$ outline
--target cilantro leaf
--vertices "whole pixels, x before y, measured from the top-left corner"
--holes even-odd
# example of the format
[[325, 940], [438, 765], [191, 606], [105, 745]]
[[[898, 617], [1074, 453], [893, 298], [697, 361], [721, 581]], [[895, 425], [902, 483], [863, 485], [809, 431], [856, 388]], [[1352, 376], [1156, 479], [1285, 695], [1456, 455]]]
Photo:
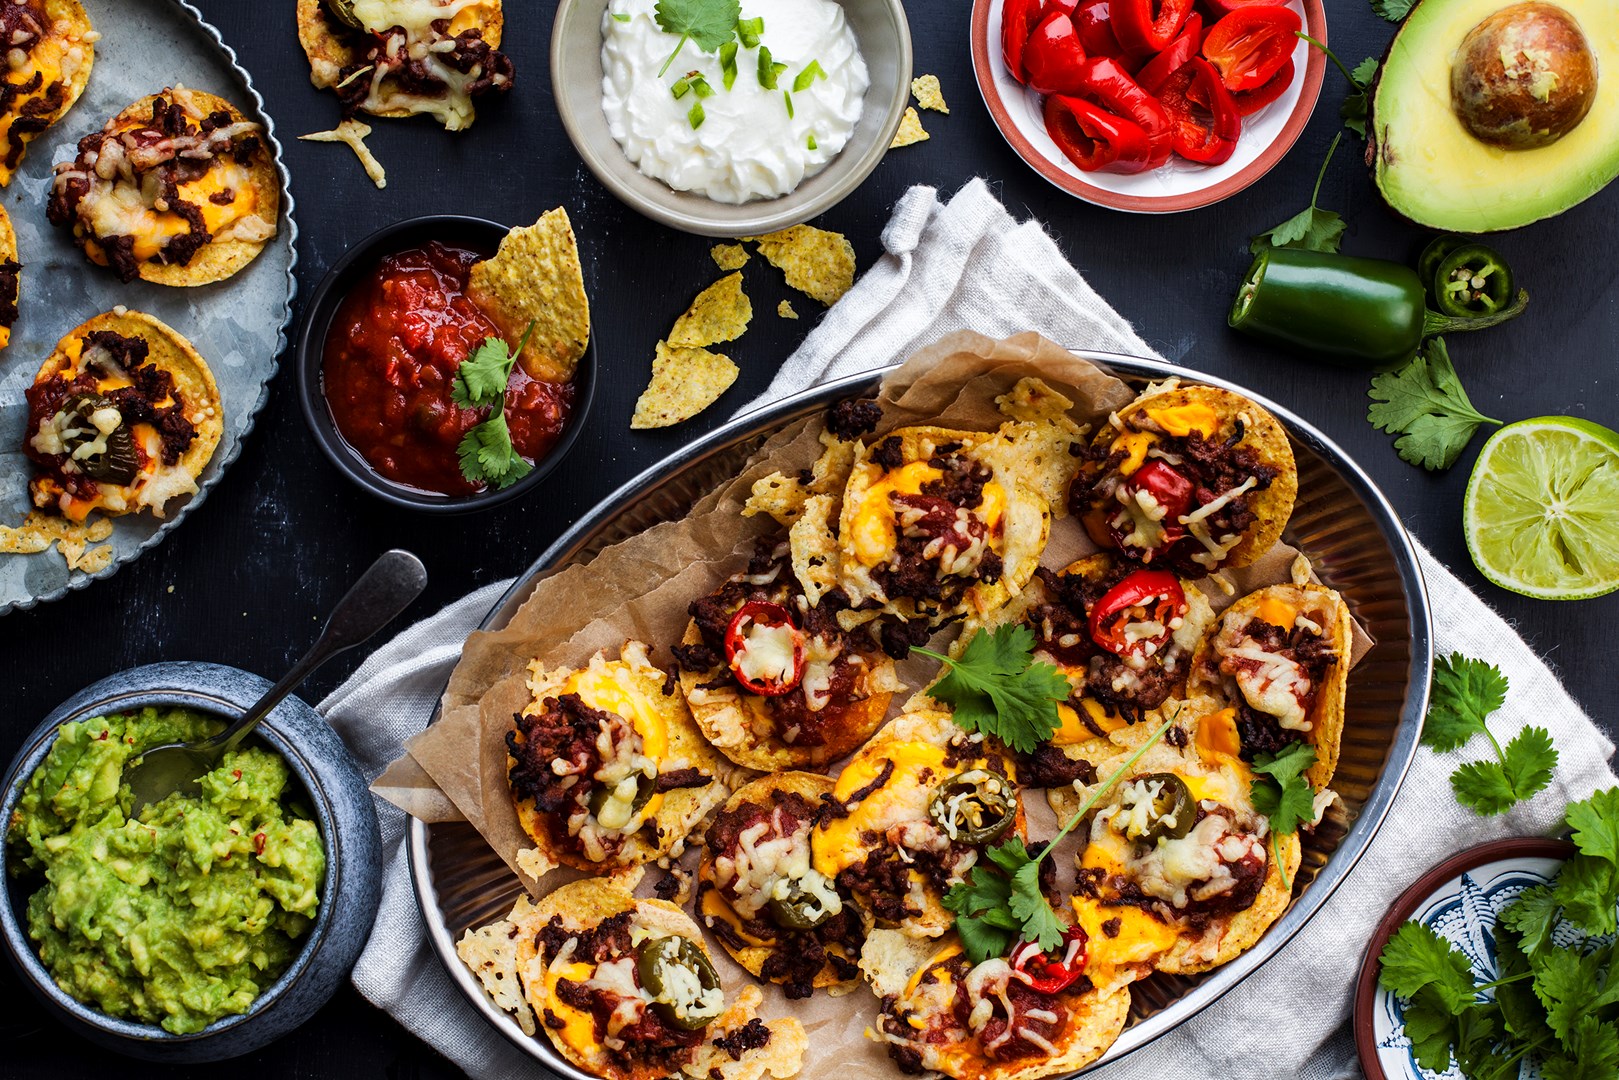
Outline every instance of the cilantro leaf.
[[1451, 364], [1443, 339], [1436, 337], [1427, 341], [1422, 352], [1397, 371], [1381, 373], [1373, 377], [1369, 396], [1374, 400], [1368, 411], [1368, 421], [1376, 428], [1399, 436], [1395, 445], [1402, 459], [1429, 470], [1449, 468], [1458, 458], [1480, 424], [1500, 424], [1475, 410]]
[[1439, 1005], [1449, 1014], [1457, 1014], [1476, 999], [1477, 992], [1468, 958], [1426, 924], [1407, 921], [1392, 935], [1380, 954], [1379, 984], [1403, 999], [1415, 1001], [1421, 991], [1431, 987]]
[[1527, 981], [1531, 974], [1529, 958], [1524, 949], [1521, 936], [1500, 917], [1494, 928], [1497, 985], [1494, 990], [1496, 1003], [1501, 1012], [1505, 1032], [1523, 1041], [1546, 1043], [1553, 1037], [1547, 1022], [1545, 1010], [1535, 994], [1532, 983]]
[[1500, 920], [1521, 936], [1522, 948], [1529, 953], [1537, 953], [1550, 943], [1561, 906], [1553, 886], [1536, 886], [1525, 890], [1501, 913]]
[[1351, 73], [1351, 78], [1354, 83], [1363, 89], [1370, 86], [1380, 68], [1380, 62], [1377, 56], [1370, 56], [1363, 60]]
[[510, 353], [506, 342], [500, 338], [488, 337], [458, 365], [451, 389], [452, 402], [463, 408], [475, 408], [494, 404], [502, 400], [517, 353]]
[[1497, 667], [1455, 652], [1437, 663], [1434, 674], [1434, 689], [1422, 735], [1422, 743], [1437, 751], [1446, 752], [1458, 749], [1477, 734], [1487, 733], [1485, 719], [1504, 704], [1509, 683]]
[[1351, 71], [1325, 43], [1302, 31], [1295, 31], [1295, 35], [1325, 55], [1342, 73], [1350, 85], [1350, 89], [1340, 107], [1340, 116], [1345, 126], [1364, 138], [1369, 111], [1369, 90], [1379, 68], [1379, 59], [1370, 56]]
[[1269, 819], [1272, 832], [1283, 836], [1297, 831], [1300, 824], [1314, 821], [1314, 791], [1302, 775], [1316, 761], [1316, 751], [1308, 743], [1298, 742], [1290, 745], [1276, 754], [1256, 754], [1252, 767], [1255, 777], [1251, 785], [1251, 797], [1254, 808]]
[[1544, 729], [1531, 727], [1525, 729], [1503, 749], [1498, 751], [1499, 760], [1472, 762], [1459, 767], [1450, 778], [1452, 788], [1459, 802], [1483, 816], [1499, 815], [1548, 786], [1558, 758], [1549, 735]]
[[1604, 1023], [1595, 1016], [1585, 1016], [1572, 1032], [1572, 1038], [1563, 1040], [1569, 1055], [1549, 1058], [1542, 1063], [1542, 1073], [1549, 1080], [1605, 1080], [1619, 1074], [1619, 1031], [1612, 1023]]
[[1022, 922], [1022, 939], [1037, 942], [1042, 951], [1049, 951], [1057, 947], [1062, 941], [1065, 925], [1055, 914], [1040, 888], [1038, 878], [1039, 860], [1030, 860], [1012, 875], [1012, 890], [1009, 902], [1011, 913]]
[[654, 18], [660, 28], [667, 33], [679, 36], [679, 41], [659, 72], [659, 79], [663, 76], [688, 41], [694, 42], [702, 52], [713, 53], [735, 36], [740, 13], [740, 0], [658, 0], [654, 9]]
[[466, 479], [474, 483], [484, 482], [491, 483], [497, 488], [506, 488], [529, 473], [533, 467], [519, 455], [512, 443], [509, 430], [503, 412], [496, 412], [490, 418], [468, 430], [458, 445], [457, 452], [461, 470]]
[[1619, 868], [1604, 860], [1578, 855], [1565, 863], [1558, 876], [1555, 895], [1566, 919], [1590, 933], [1615, 933], [1615, 903], [1619, 891]]
[[1566, 811], [1566, 821], [1573, 830], [1572, 840], [1583, 854], [1604, 860], [1612, 864], [1619, 864], [1619, 788], [1610, 788], [1593, 794], [1589, 799], [1571, 804]]
[[1267, 249], [1288, 247], [1321, 252], [1339, 252], [1341, 236], [1348, 226], [1338, 214], [1320, 209], [1317, 205], [1321, 186], [1328, 166], [1341, 138], [1341, 131], [1332, 142], [1318, 174], [1309, 207], [1281, 224], [1254, 237], [1249, 250], [1256, 255]]
[[954, 924], [964, 950], [975, 965], [993, 957], [1007, 955], [1016, 940], [1015, 930], [1004, 928], [984, 917], [963, 915], [957, 915]]
[[1425, 1069], [1439, 1073], [1449, 1071], [1452, 1055], [1452, 1045], [1460, 1040], [1455, 1014], [1448, 1010], [1432, 989], [1424, 989], [1405, 1004], [1403, 1010], [1404, 1030], [1412, 1045], [1412, 1051], [1417, 1063]]
[[1517, 801], [1503, 767], [1499, 762], [1486, 760], [1468, 763], [1457, 768], [1450, 777], [1450, 784], [1457, 801], [1482, 816], [1493, 816], [1509, 810]]
[[1020, 624], [1005, 624], [991, 633], [976, 633], [957, 660], [923, 649], [914, 650], [944, 663], [950, 670], [927, 692], [935, 699], [952, 706], [955, 722], [964, 729], [996, 736], [1014, 750], [1027, 753], [1048, 741], [1060, 723], [1056, 703], [1067, 699], [1073, 690], [1067, 679], [1050, 664], [1032, 662], [1034, 640], [1032, 631]]
[[1377, 15], [1391, 22], [1399, 22], [1408, 14], [1415, 4], [1416, 0], [1370, 0], [1372, 10]]

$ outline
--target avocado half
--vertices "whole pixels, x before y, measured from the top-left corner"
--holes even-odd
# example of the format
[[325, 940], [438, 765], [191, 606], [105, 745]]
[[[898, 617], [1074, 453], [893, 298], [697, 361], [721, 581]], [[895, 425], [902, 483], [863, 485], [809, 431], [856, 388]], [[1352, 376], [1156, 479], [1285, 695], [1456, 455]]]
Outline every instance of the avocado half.
[[1469, 130], [1452, 106], [1452, 65], [1460, 49], [1478, 24], [1515, 4], [1499, 0], [1419, 0], [1389, 46], [1372, 93], [1368, 159], [1377, 187], [1390, 208], [1419, 225], [1450, 232], [1479, 233], [1517, 228], [1560, 213], [1593, 196], [1619, 175], [1619, 4], [1612, 0], [1553, 0], [1578, 23], [1596, 63], [1596, 79], [1587, 114], [1570, 131], [1546, 145], [1511, 150], [1482, 141]]

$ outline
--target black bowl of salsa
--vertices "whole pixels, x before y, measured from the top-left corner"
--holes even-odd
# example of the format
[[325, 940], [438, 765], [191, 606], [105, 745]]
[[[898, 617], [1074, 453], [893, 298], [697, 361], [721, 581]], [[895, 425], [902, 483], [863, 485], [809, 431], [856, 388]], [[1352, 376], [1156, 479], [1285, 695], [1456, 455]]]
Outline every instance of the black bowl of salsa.
[[384, 228], [352, 247], [328, 272], [313, 292], [297, 337], [296, 356], [300, 407], [317, 445], [336, 468], [365, 491], [396, 506], [435, 513], [460, 513], [491, 508], [514, 500], [545, 480], [571, 449], [588, 413], [594, 384], [595, 352], [591, 343], [568, 384], [534, 380], [515, 364], [507, 387], [505, 413], [512, 444], [532, 470], [506, 487], [470, 482], [463, 476], [456, 450], [468, 430], [485, 419], [490, 409], [464, 409], [452, 401], [451, 386], [456, 368], [484, 339], [502, 334], [464, 293], [472, 264], [493, 254], [509, 229], [495, 222], [468, 216], [436, 215], [409, 219]]

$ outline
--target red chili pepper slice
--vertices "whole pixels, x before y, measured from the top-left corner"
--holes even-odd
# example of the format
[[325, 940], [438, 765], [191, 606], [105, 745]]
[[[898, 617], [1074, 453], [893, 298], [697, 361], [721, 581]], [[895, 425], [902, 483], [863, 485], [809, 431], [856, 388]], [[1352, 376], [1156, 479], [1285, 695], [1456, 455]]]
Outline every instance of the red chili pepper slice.
[[[1094, 606], [1089, 617], [1090, 634], [1096, 645], [1120, 656], [1135, 654], [1150, 656], [1160, 650], [1173, 633], [1172, 621], [1183, 618], [1188, 608], [1183, 588], [1175, 574], [1164, 570], [1138, 570], [1128, 575], [1106, 592]], [[1155, 622], [1162, 628], [1158, 632], [1132, 640], [1127, 633], [1129, 626]]]
[[1012, 968], [1023, 975], [1031, 989], [1044, 994], [1057, 994], [1074, 983], [1082, 976], [1086, 959], [1088, 938], [1084, 931], [1076, 926], [1065, 929], [1062, 942], [1050, 953], [1044, 952], [1036, 942], [1022, 942], [1010, 953], [1009, 962]]
[[1115, 115], [1085, 99], [1066, 95], [1049, 95], [1044, 100], [1043, 113], [1047, 131], [1060, 150], [1082, 171], [1140, 172], [1148, 167], [1150, 152], [1148, 137], [1138, 124]]
[[1023, 58], [1025, 48], [1032, 31], [1043, 15], [1042, 0], [1006, 0], [1002, 11], [1001, 38], [1003, 58], [1012, 75], [1020, 82], [1026, 82], [1027, 76]]
[[1169, 46], [1136, 72], [1135, 81], [1149, 93], [1157, 95], [1161, 86], [1174, 74], [1199, 54], [1202, 44], [1202, 16], [1194, 12], [1187, 21], [1181, 32]]
[[[1161, 460], [1151, 460], [1142, 465], [1124, 482], [1123, 491], [1133, 499], [1140, 492], [1145, 492], [1165, 511], [1159, 520], [1163, 533], [1162, 542], [1153, 550], [1162, 551], [1186, 535], [1186, 528], [1178, 520], [1190, 510], [1194, 488], [1190, 481]], [[1126, 548], [1123, 539], [1129, 530], [1120, 530], [1109, 525], [1108, 531], [1117, 547]]]
[[1241, 131], [1241, 116], [1231, 93], [1227, 90], [1218, 73], [1207, 60], [1197, 57], [1183, 67], [1160, 88], [1159, 99], [1173, 121], [1173, 147], [1175, 152], [1188, 160], [1216, 166], [1229, 159], [1235, 151]]
[[1125, 49], [1131, 51], [1157, 53], [1168, 47], [1192, 11], [1193, 0], [1111, 0], [1111, 20], [1114, 34]]
[[1275, 5], [1244, 6], [1219, 20], [1210, 30], [1203, 44], [1203, 54], [1218, 70], [1228, 91], [1237, 92], [1258, 88], [1268, 82], [1290, 59], [1299, 41], [1295, 34], [1303, 27], [1299, 16], [1289, 8]]
[[1252, 115], [1278, 99], [1293, 82], [1296, 70], [1294, 60], [1290, 57], [1271, 79], [1262, 85], [1251, 90], [1241, 91], [1232, 95], [1239, 114], [1244, 117]]
[[1087, 56], [1071, 18], [1061, 11], [1051, 11], [1036, 27], [1030, 36], [1023, 54], [1027, 85], [1042, 94], [1071, 94], [1077, 91], [1081, 77], [1081, 65]]
[[801, 683], [805, 665], [803, 634], [793, 625], [788, 609], [782, 605], [765, 601], [749, 601], [740, 608], [729, 623], [724, 641], [728, 663], [739, 684], [748, 691], [764, 696], [779, 696], [789, 693]]
[[1146, 133], [1150, 153], [1145, 168], [1156, 169], [1167, 161], [1172, 151], [1172, 128], [1168, 115], [1158, 101], [1138, 84], [1117, 60], [1107, 57], [1090, 57], [1081, 64], [1082, 81], [1078, 94], [1133, 122]]

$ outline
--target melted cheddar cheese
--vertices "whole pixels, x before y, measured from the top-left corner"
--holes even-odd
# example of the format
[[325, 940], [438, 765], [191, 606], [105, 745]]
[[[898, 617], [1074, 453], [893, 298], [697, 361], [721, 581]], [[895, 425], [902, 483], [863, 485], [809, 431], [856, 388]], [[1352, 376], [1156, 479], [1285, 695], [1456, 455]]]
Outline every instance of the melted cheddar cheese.
[[1157, 437], [1153, 432], [1127, 432], [1119, 436], [1115, 441], [1112, 449], [1116, 452], [1122, 451], [1127, 455], [1118, 468], [1119, 475], [1128, 477], [1138, 470], [1144, 463], [1149, 450], [1156, 441]]
[[[883, 833], [900, 822], [925, 820], [933, 783], [945, 773], [945, 748], [928, 742], [901, 742], [888, 747], [883, 755], [858, 756], [843, 769], [834, 786], [834, 798], [845, 804], [852, 794], [875, 781], [890, 760], [895, 768], [887, 783], [850, 808], [846, 817], [824, 821], [811, 836], [814, 869], [833, 879], [839, 872], [866, 859], [868, 846], [860, 840], [863, 832]], [[918, 777], [923, 769], [932, 769], [932, 775], [926, 783]]]
[[[1171, 948], [1178, 938], [1178, 930], [1140, 908], [1128, 904], [1108, 905], [1086, 897], [1074, 896], [1072, 903], [1077, 925], [1087, 933], [1085, 972], [1095, 985], [1106, 987], [1133, 980], [1137, 973], [1130, 970], [1148, 964]], [[1118, 920], [1116, 933], [1110, 936], [1102, 927], [1113, 920]]]
[[1218, 430], [1219, 420], [1213, 408], [1202, 402], [1189, 402], [1182, 405], [1143, 409], [1143, 414], [1170, 435], [1183, 437], [1195, 432], [1206, 439]]
[[765, 947], [776, 945], [775, 939], [762, 939], [745, 931], [740, 917], [716, 888], [703, 889], [700, 911], [711, 926], [714, 919], [728, 924], [737, 937], [747, 945]]
[[594, 1017], [588, 1012], [574, 1007], [562, 1001], [557, 994], [557, 983], [564, 978], [572, 982], [587, 982], [594, 973], [593, 967], [586, 962], [573, 961], [552, 964], [546, 971], [544, 979], [545, 999], [541, 1004], [542, 1018], [545, 1013], [554, 1014], [564, 1025], [560, 1028], [551, 1028], [552, 1034], [590, 1060], [600, 1053], [600, 1044], [596, 1041]]
[[[642, 740], [644, 756], [661, 763], [668, 751], [668, 735], [663, 717], [633, 672], [623, 663], [609, 663], [573, 672], [566, 680], [558, 692], [577, 694], [586, 705], [594, 709], [615, 714], [629, 721]], [[657, 814], [664, 798], [661, 793], [654, 793], [638, 816], [642, 820], [649, 820]]]
[[885, 561], [893, 551], [896, 541], [896, 515], [889, 496], [894, 494], [919, 495], [922, 485], [943, 477], [943, 471], [923, 461], [910, 463], [884, 475], [867, 489], [855, 514], [853, 522], [853, 543], [856, 556], [866, 567], [875, 566]]

